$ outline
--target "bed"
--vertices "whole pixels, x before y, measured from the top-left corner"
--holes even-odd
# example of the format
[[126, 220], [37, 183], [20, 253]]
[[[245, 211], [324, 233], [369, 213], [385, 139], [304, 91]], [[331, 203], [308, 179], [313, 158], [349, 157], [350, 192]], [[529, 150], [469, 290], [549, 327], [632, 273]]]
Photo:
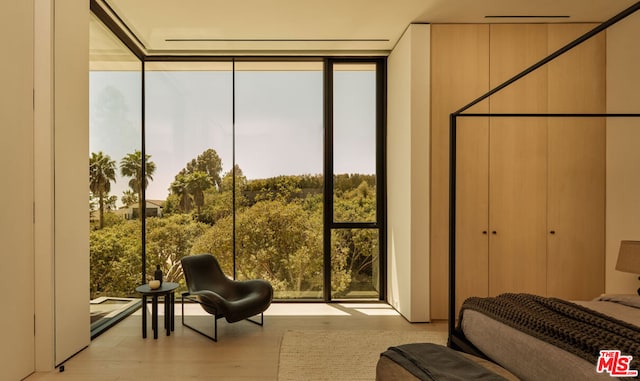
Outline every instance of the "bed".
[[523, 380], [564, 379], [572, 380], [611, 379], [612, 375], [604, 369], [600, 374], [596, 369], [601, 350], [619, 350], [625, 355], [634, 356], [629, 369], [640, 369], [640, 297], [619, 295], [603, 296], [594, 301], [582, 302], [571, 302], [526, 294], [504, 294], [493, 298], [469, 298], [464, 302], [459, 315], [458, 324], [452, 338], [453, 343], [470, 344], [482, 354], [510, 371]]
[[[469, 298], [462, 304], [457, 325], [449, 341], [449, 346], [474, 355], [464, 355], [496, 373], [507, 371], [502, 377], [511, 380], [587, 380], [638, 379], [636, 370], [640, 369], [640, 296], [630, 295], [605, 295], [593, 301], [573, 302], [527, 294], [503, 294], [495, 297], [485, 298]], [[407, 367], [383, 354], [378, 364], [378, 381], [395, 380], [431, 379], [414, 373], [401, 375], [399, 367], [406, 371]], [[434, 360], [433, 356], [416, 356], [428, 366]], [[603, 350], [607, 351], [601, 361], [599, 352]], [[621, 352], [612, 360], [615, 351]], [[387, 378], [389, 374], [396, 378]]]

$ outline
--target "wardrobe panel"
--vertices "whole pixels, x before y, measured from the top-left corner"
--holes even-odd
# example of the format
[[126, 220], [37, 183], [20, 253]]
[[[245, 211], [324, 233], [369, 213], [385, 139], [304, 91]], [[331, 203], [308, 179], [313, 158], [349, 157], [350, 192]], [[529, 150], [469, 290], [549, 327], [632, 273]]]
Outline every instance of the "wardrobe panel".
[[456, 306], [459, 307], [464, 300], [471, 296], [488, 296], [489, 272], [489, 223], [488, 219], [489, 207], [489, 159], [489, 135], [488, 118], [484, 117], [458, 118], [457, 137], [457, 149], [459, 153], [457, 161], [457, 180], [456, 187], [457, 191], [456, 228]]
[[[605, 123], [604, 119], [497, 116], [489, 117], [459, 117], [457, 133], [457, 200], [456, 231], [457, 277], [456, 302], [458, 306], [468, 296], [494, 295], [505, 292], [524, 292], [574, 299], [590, 299], [602, 292], [604, 285], [604, 165]], [[432, 31], [432, 182], [431, 273], [432, 319], [442, 318], [446, 307], [448, 184], [448, 115], [490, 89], [505, 82], [592, 28], [593, 24], [493, 24], [489, 25], [434, 25]], [[601, 34], [509, 85], [466, 112], [517, 113], [605, 113], [605, 35]]]
[[[548, 180], [549, 188], [548, 225], [549, 229], [548, 250], [548, 293], [552, 296], [576, 300], [589, 300], [604, 292], [605, 224], [605, 141], [606, 135], [604, 118], [549, 118], [549, 167]], [[605, 34], [601, 33], [554, 60], [549, 65], [549, 111], [553, 113], [605, 113]], [[590, 24], [549, 25], [549, 50], [554, 50], [583, 34], [595, 26]]]
[[[489, 259], [489, 294], [494, 295], [504, 292], [526, 292], [546, 295], [546, 256], [547, 126], [545, 118], [505, 117], [492, 117], [490, 121], [489, 188], [489, 224], [490, 228]], [[491, 25], [490, 51], [491, 55], [490, 82], [492, 89], [547, 55], [547, 25], [502, 25]], [[542, 113], [547, 112], [547, 69], [543, 66], [490, 98], [490, 109], [492, 113], [513, 113], [517, 112]]]
[[[488, 72], [489, 58], [489, 26], [476, 24], [440, 24], [432, 25], [431, 34], [431, 171], [431, 208], [430, 285], [431, 315], [432, 319], [447, 319], [448, 295], [449, 207], [449, 115], [489, 90]], [[473, 262], [458, 268], [463, 276], [458, 275], [458, 280], [465, 279], [461, 284], [460, 295], [466, 295], [471, 292], [466, 290], [487, 290], [486, 271], [475, 269]], [[476, 231], [486, 228], [486, 213], [483, 222], [470, 222], [462, 228]], [[474, 261], [487, 262], [486, 252], [474, 247], [473, 251]], [[475, 112], [488, 112], [488, 102], [484, 101], [469, 110]], [[486, 126], [486, 122], [474, 117], [461, 123], [466, 126], [475, 123]], [[480, 193], [458, 196], [470, 203], [474, 197], [483, 198]], [[457, 188], [459, 192], [483, 187], [469, 184]], [[473, 141], [474, 137], [466, 134], [458, 142], [462, 145]], [[464, 245], [458, 252], [461, 257], [466, 255]], [[458, 215], [459, 220], [472, 221], [464, 216]], [[471, 163], [473, 155], [469, 155], [467, 161]], [[483, 133], [479, 130], [471, 133]], [[468, 172], [472, 169], [460, 169]], [[471, 272], [470, 277], [464, 274]]]

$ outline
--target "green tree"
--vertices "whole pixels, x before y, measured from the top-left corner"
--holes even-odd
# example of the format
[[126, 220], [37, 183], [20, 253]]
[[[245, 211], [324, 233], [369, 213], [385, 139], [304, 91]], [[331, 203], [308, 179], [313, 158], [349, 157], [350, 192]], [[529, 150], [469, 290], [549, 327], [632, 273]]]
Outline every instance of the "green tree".
[[183, 174], [179, 174], [175, 176], [175, 180], [171, 184], [169, 189], [171, 193], [177, 197], [178, 201], [178, 206], [179, 210], [185, 213], [191, 211], [191, 198], [188, 191], [187, 186], [187, 176]]
[[189, 212], [194, 205], [197, 209], [197, 216], [201, 216], [201, 210], [205, 203], [205, 191], [213, 186], [209, 176], [204, 172], [198, 171], [186, 174], [180, 173], [176, 176], [174, 182], [172, 182], [169, 189], [171, 193], [177, 197], [179, 201], [178, 206], [182, 212]]
[[[332, 232], [332, 253], [339, 253], [345, 269], [351, 276], [351, 280], [348, 290], [371, 290], [377, 287], [377, 263], [379, 256], [379, 249], [378, 245], [379, 239], [377, 229], [339, 229]], [[376, 220], [376, 189], [364, 175], [353, 175], [346, 177], [342, 175], [342, 188], [338, 190], [334, 202], [335, 220], [343, 221], [372, 222]], [[354, 180], [362, 181], [358, 184]]]
[[105, 206], [108, 211], [114, 211], [116, 208], [117, 200], [117, 196], [113, 195], [112, 196], [108, 196], [104, 201]]
[[231, 191], [233, 187], [234, 175], [235, 179], [236, 192], [239, 193], [243, 191], [247, 188], [248, 181], [242, 170], [237, 163], [235, 164], [233, 169], [225, 173], [222, 178], [221, 185], [221, 191]]
[[91, 299], [101, 296], [128, 297], [135, 296], [135, 288], [140, 282], [141, 261], [140, 257], [141, 247], [140, 234], [141, 224], [139, 220], [128, 221], [120, 220], [120, 222], [100, 230], [90, 231], [90, 295]]
[[[119, 219], [118, 222], [101, 230], [91, 231], [90, 236], [90, 293], [92, 299], [101, 296], [127, 297], [135, 295], [135, 287], [140, 284], [141, 264], [141, 245], [140, 234], [141, 224], [140, 220], [127, 220]], [[163, 271], [165, 280], [184, 284], [180, 260], [184, 256], [191, 253], [193, 243], [204, 233], [208, 226], [193, 220], [187, 215], [175, 215], [164, 218], [148, 217], [146, 223], [146, 232], [147, 238], [146, 255], [147, 261], [145, 265], [148, 280], [152, 278], [156, 263], [160, 264]]]
[[121, 198], [121, 202], [128, 207], [132, 205], [138, 204], [138, 198], [137, 193], [129, 189], [130, 190], [124, 190]]
[[152, 275], [157, 265], [160, 265], [163, 272], [163, 278], [167, 281], [183, 283], [183, 275], [180, 260], [185, 256], [190, 254], [194, 243], [206, 230], [209, 226], [205, 224], [195, 221], [188, 215], [179, 214], [163, 218], [147, 218], [147, 237], [146, 256], [147, 260], [146, 267], [148, 276]]
[[153, 180], [152, 174], [154, 174], [156, 167], [155, 163], [150, 161], [150, 155], [145, 154], [145, 162], [144, 166], [145, 170], [145, 175], [143, 179], [142, 170], [143, 166], [142, 161], [142, 155], [141, 151], [137, 150], [132, 153], [128, 154], [120, 161], [120, 169], [122, 176], [131, 178], [128, 184], [132, 191], [137, 193], [140, 216], [142, 219], [146, 210], [143, 204], [142, 190], [147, 188], [149, 181]]
[[204, 195], [204, 191], [212, 186], [210, 178], [205, 172], [196, 171], [196, 172], [191, 173], [186, 176], [186, 188], [192, 198], [193, 202], [197, 209], [197, 215], [200, 216], [201, 210], [205, 200]]
[[183, 174], [188, 174], [196, 172], [204, 172], [209, 177], [211, 184], [216, 186], [219, 190], [221, 186], [221, 179], [220, 175], [222, 171], [222, 161], [221, 159], [215, 150], [210, 148], [206, 150], [196, 158], [187, 164]]
[[[199, 221], [212, 225], [216, 224], [220, 220], [232, 214], [234, 205], [233, 192], [233, 187], [234, 171], [228, 171], [223, 176], [220, 188], [211, 187], [204, 192], [204, 204], [201, 211], [198, 216]], [[246, 205], [246, 200], [243, 194], [247, 181], [238, 165], [235, 165], [235, 186], [236, 190], [235, 194], [236, 200], [235, 204], [238, 208]]]
[[[170, 193], [168, 199], [166, 212], [171, 213], [178, 212], [187, 213], [191, 211], [194, 205], [197, 209], [198, 220], [202, 218], [202, 209], [205, 204], [205, 192], [214, 187], [217, 191], [222, 192], [223, 185], [221, 176], [222, 166], [222, 161], [216, 151], [212, 149], [207, 149], [201, 154], [186, 164], [186, 165], [175, 177], [169, 188]], [[202, 220], [208, 220], [207, 216]]]
[[[301, 202], [285, 202], [281, 200], [263, 200], [248, 207], [240, 208], [236, 211], [236, 270], [238, 279], [260, 278], [269, 280], [280, 297], [293, 296], [301, 296], [303, 292], [308, 291], [319, 293], [323, 283], [322, 271], [323, 267], [322, 222], [321, 209], [306, 210]], [[219, 220], [194, 243], [192, 253], [211, 253], [218, 258], [226, 274], [232, 275], [233, 255], [232, 217], [228, 216]], [[350, 276], [345, 269], [346, 260], [337, 257], [333, 262], [332, 279], [332, 288], [340, 292], [349, 285]]]
[[109, 196], [111, 181], [115, 182], [116, 165], [115, 161], [111, 159], [109, 155], [105, 155], [101, 150], [97, 153], [92, 153], [89, 162], [89, 182], [90, 190], [94, 196], [98, 198], [99, 220], [99, 227], [101, 230], [104, 226], [104, 219], [105, 199]]

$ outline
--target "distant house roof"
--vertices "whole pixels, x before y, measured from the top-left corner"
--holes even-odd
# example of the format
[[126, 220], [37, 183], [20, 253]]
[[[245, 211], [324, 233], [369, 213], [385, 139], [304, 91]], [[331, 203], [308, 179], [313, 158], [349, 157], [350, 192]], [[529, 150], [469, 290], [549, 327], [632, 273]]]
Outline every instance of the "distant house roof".
[[147, 204], [152, 204], [159, 207], [162, 207], [165, 201], [166, 200], [152, 200], [148, 199], [146, 200]]
[[[152, 200], [146, 199], [146, 212], [145, 212], [148, 217], [162, 217], [162, 205], [166, 200]], [[115, 213], [127, 219], [135, 218], [137, 212], [133, 212], [139, 209], [137, 203], [132, 205], [120, 207]]]

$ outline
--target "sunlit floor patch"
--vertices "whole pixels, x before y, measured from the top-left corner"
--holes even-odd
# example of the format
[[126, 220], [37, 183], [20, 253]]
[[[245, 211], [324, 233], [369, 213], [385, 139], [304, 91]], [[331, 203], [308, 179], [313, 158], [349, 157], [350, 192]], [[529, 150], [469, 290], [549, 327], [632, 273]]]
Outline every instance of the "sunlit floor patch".
[[351, 309], [365, 315], [374, 316], [399, 316], [400, 314], [394, 309], [389, 305], [385, 303], [344, 303], [339, 305], [346, 310]]
[[[372, 316], [399, 316], [400, 314], [388, 304], [379, 302], [381, 303], [339, 303], [335, 304], [315, 303], [272, 303], [270, 307], [264, 313], [265, 316], [350, 316], [354, 314], [362, 314]], [[184, 307], [186, 316], [211, 316], [196, 303], [185, 303]], [[175, 305], [175, 312], [176, 316], [181, 316], [181, 305], [178, 300]], [[163, 303], [158, 303], [158, 316], [164, 315], [164, 307]], [[147, 313], [151, 315], [151, 303], [147, 302]], [[141, 315], [141, 310], [139, 309], [133, 314], [137, 315]]]

